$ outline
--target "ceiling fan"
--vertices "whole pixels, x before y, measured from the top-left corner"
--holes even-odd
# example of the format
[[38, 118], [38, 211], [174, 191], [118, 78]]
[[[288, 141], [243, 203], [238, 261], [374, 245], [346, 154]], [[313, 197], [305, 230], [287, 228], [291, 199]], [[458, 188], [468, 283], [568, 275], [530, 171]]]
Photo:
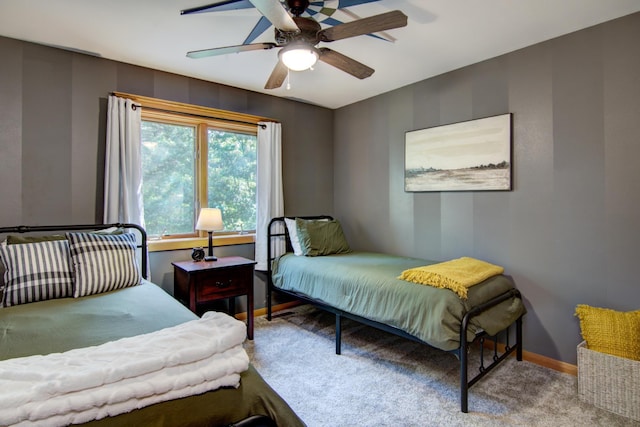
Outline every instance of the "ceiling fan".
[[360, 79], [366, 78], [373, 74], [373, 69], [351, 58], [325, 47], [315, 47], [321, 42], [329, 42], [407, 26], [407, 16], [397, 10], [322, 29], [319, 23], [313, 19], [301, 16], [310, 4], [308, 0], [229, 0], [227, 1], [202, 7], [200, 9], [222, 6], [240, 8], [238, 4], [245, 5], [249, 1], [275, 28], [275, 42], [255, 43], [192, 51], [186, 53], [189, 58], [199, 58], [255, 50], [271, 49], [275, 47], [283, 48], [278, 52], [279, 60], [266, 83], [265, 89], [279, 88], [283, 83], [290, 69], [296, 71], [309, 69], [318, 59]]
[[[354, 19], [361, 18], [346, 9], [353, 6], [381, 1], [379, 0], [310, 0], [306, 9], [298, 16], [309, 17], [313, 17], [317, 22], [328, 25], [333, 26], [344, 23], [333, 17], [336, 11], [340, 10]], [[181, 10], [181, 15], [185, 15], [246, 9], [255, 7], [250, 0], [224, 0], [211, 4]], [[251, 43], [273, 25], [265, 16], [261, 16], [255, 26], [251, 31], [242, 44], [247, 44]], [[369, 34], [369, 36], [389, 41], [391, 41], [386, 34]], [[284, 0], [280, 0], [284, 7], [289, 7]]]

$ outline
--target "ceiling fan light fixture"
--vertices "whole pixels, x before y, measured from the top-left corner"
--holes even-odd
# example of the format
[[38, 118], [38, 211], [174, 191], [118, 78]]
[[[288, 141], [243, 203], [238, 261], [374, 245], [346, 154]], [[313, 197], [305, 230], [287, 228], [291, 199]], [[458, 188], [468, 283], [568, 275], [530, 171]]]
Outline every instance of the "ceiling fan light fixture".
[[291, 43], [280, 50], [279, 56], [284, 65], [290, 70], [295, 71], [302, 71], [311, 68], [317, 61], [319, 57], [319, 51], [314, 47], [306, 43]]

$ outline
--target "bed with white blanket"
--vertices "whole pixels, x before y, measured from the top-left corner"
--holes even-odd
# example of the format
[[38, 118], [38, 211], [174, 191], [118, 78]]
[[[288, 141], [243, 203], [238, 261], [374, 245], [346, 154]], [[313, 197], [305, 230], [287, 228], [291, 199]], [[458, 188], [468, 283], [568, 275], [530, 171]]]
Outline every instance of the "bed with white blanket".
[[[185, 426], [227, 426], [257, 415], [265, 416], [280, 426], [301, 426], [305, 425], [250, 364], [243, 346], [246, 335], [246, 324], [224, 313], [207, 312], [200, 319], [156, 285], [140, 277], [131, 281], [115, 272], [135, 268], [127, 263], [132, 259], [111, 253], [109, 262], [105, 262], [105, 253], [116, 247], [124, 248], [142, 261], [141, 271], [146, 271], [146, 237], [141, 229], [134, 239], [122, 230], [139, 229], [129, 224], [118, 224], [116, 234], [99, 234], [87, 238], [84, 227], [93, 229], [97, 226], [82, 226], [78, 235], [61, 234], [65, 239], [41, 245], [42, 236], [33, 241], [0, 247], [0, 258], [8, 268], [4, 275], [0, 314], [0, 425], [30, 426], [34, 425]], [[12, 240], [22, 240], [22, 232], [49, 232], [70, 229], [63, 227], [0, 228], [0, 234], [15, 233]], [[71, 270], [55, 263], [55, 255], [70, 256]], [[99, 279], [89, 279], [98, 263], [100, 269], [108, 272]], [[40, 257], [40, 263], [22, 261]]]
[[[341, 318], [348, 318], [455, 354], [460, 360], [461, 392], [461, 411], [468, 412], [468, 388], [513, 352], [522, 360], [522, 317], [526, 311], [520, 294], [509, 277], [502, 274], [503, 268], [483, 261], [467, 257], [442, 263], [420, 259], [377, 253], [352, 251], [344, 236], [340, 223], [329, 216], [309, 217], [282, 217], [271, 219], [268, 230], [268, 318], [271, 316], [271, 292], [285, 293], [336, 314], [336, 353], [341, 354]], [[493, 344], [489, 364], [481, 358], [479, 371], [469, 379], [467, 358], [470, 344], [477, 340], [483, 344], [487, 337], [492, 337]], [[508, 327], [515, 324], [515, 342], [510, 343]], [[498, 355], [498, 333], [507, 350]]]

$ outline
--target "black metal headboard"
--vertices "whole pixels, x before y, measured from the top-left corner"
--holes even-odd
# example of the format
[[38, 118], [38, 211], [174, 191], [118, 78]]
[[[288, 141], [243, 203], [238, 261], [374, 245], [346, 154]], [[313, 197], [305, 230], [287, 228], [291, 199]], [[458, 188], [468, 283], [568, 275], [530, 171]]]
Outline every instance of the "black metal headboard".
[[[293, 252], [293, 250], [288, 230], [285, 222], [285, 218], [292, 219], [299, 218], [307, 220], [320, 220], [324, 219], [333, 220], [334, 218], [328, 215], [320, 215], [316, 216], [300, 216], [274, 217], [269, 223], [267, 230], [267, 303], [268, 319], [271, 320], [272, 291], [274, 290], [272, 279], [272, 261], [281, 254], [275, 254], [272, 248], [275, 247], [274, 243], [281, 237], [285, 237], [286, 247], [286, 252]], [[276, 226], [280, 224], [280, 228]]]
[[[297, 216], [275, 217], [269, 223], [267, 233], [268, 231], [267, 242], [267, 255], [269, 270], [271, 270], [271, 263], [276, 256], [277, 255], [272, 253], [272, 240], [284, 236], [286, 243], [286, 252], [292, 252], [293, 250], [288, 230], [285, 223], [285, 218], [290, 219], [298, 218], [308, 220], [320, 220], [324, 219], [333, 220], [334, 218], [328, 215], [320, 215], [316, 216]], [[275, 230], [275, 225], [280, 224], [284, 232]]]
[[141, 240], [138, 246], [141, 250], [141, 265], [142, 275], [144, 279], [148, 279], [147, 268], [147, 260], [148, 256], [147, 241], [147, 235], [145, 229], [137, 224], [127, 223], [114, 223], [112, 224], [94, 224], [72, 225], [37, 226], [26, 226], [0, 227], [0, 234], [13, 233], [38, 233], [47, 232], [70, 231], [95, 230], [100, 230], [112, 228], [136, 229], [140, 234]]

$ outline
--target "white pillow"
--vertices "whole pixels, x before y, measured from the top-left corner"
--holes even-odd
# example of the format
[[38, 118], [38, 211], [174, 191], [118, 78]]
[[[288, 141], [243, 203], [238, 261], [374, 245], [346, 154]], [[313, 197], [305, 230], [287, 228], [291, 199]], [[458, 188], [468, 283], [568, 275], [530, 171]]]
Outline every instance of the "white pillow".
[[295, 219], [285, 218], [285, 222], [288, 230], [291, 243], [294, 253], [294, 255], [298, 256], [302, 256], [303, 254], [299, 241], [297, 233], [296, 223]]

